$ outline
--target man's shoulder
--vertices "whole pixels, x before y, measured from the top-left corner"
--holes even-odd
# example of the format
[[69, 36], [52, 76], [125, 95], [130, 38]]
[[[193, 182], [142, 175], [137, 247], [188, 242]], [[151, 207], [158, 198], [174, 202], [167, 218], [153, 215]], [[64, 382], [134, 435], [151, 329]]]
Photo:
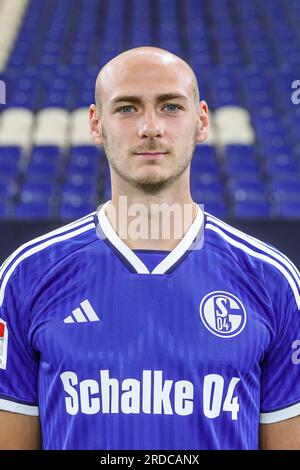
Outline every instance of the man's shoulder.
[[209, 240], [213, 247], [231, 256], [245, 272], [251, 272], [256, 275], [261, 277], [264, 282], [269, 280], [278, 288], [282, 282], [290, 286], [295, 296], [299, 309], [300, 307], [300, 278], [299, 271], [290, 258], [274, 246], [244, 232], [206, 212], [205, 214], [206, 222], [205, 226]]
[[96, 226], [95, 217], [96, 213], [91, 213], [84, 217], [40, 236], [29, 241], [18, 247], [2, 265], [0, 268], [0, 284], [12, 276], [17, 271], [19, 267], [27, 267], [40, 266], [42, 270], [48, 266], [67, 256], [70, 253], [82, 249], [96, 239]]
[[259, 239], [221, 220], [209, 213], [205, 212], [205, 225], [206, 233], [210, 238], [211, 243], [214, 243], [222, 248], [242, 256], [244, 253], [255, 260], [268, 261], [264, 255], [273, 257], [279, 255], [288, 258], [274, 246]]

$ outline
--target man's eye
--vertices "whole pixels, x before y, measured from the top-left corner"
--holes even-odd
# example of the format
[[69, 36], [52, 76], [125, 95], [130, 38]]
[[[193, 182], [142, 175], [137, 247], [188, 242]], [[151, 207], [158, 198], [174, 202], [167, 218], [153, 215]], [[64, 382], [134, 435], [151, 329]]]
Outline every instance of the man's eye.
[[165, 107], [165, 109], [169, 112], [173, 112], [178, 111], [179, 108], [178, 105], [172, 104], [167, 104]]
[[127, 114], [131, 113], [134, 109], [132, 105], [128, 105], [124, 106], [118, 109], [117, 111], [122, 113], [123, 114]]

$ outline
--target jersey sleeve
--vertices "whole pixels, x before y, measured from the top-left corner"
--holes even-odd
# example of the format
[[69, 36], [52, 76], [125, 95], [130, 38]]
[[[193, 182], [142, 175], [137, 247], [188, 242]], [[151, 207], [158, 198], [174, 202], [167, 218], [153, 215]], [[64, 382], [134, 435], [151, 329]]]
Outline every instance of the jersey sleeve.
[[272, 279], [272, 287], [269, 291], [273, 291], [272, 300], [275, 320], [275, 324], [272, 341], [267, 353], [261, 366], [261, 406], [260, 423], [265, 424], [274, 423], [300, 415], [300, 293], [299, 274], [297, 270], [282, 271], [289, 274], [284, 278], [280, 273]]
[[22, 293], [20, 287], [21, 283], [17, 272], [4, 272], [2, 268], [0, 283], [0, 410], [4, 410], [12, 412], [35, 416], [39, 415], [38, 408], [38, 398], [37, 394], [38, 386], [38, 357], [31, 347], [28, 340], [28, 317], [22, 310], [22, 306], [25, 302], [26, 292]]

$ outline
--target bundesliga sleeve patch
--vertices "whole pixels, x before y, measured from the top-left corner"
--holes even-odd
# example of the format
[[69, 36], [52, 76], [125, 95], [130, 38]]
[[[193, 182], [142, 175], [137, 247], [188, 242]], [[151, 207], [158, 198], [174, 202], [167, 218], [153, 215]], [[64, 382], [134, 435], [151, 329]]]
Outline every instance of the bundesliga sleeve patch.
[[6, 369], [7, 352], [8, 336], [8, 330], [6, 324], [7, 323], [0, 319], [0, 369]]

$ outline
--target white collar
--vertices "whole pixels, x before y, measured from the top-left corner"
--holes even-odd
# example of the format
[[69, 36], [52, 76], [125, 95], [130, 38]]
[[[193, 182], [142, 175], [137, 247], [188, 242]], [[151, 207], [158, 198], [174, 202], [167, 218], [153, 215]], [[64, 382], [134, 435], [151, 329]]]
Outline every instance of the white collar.
[[101, 231], [108, 240], [134, 268], [138, 274], [164, 274], [182, 257], [193, 243], [203, 225], [204, 217], [202, 209], [197, 205], [198, 210], [195, 219], [184, 236], [172, 251], [150, 272], [143, 262], [141, 260], [123, 241], [117, 234], [108, 219], [105, 210], [107, 206], [111, 201], [110, 200], [103, 204], [98, 213], [98, 219]]

